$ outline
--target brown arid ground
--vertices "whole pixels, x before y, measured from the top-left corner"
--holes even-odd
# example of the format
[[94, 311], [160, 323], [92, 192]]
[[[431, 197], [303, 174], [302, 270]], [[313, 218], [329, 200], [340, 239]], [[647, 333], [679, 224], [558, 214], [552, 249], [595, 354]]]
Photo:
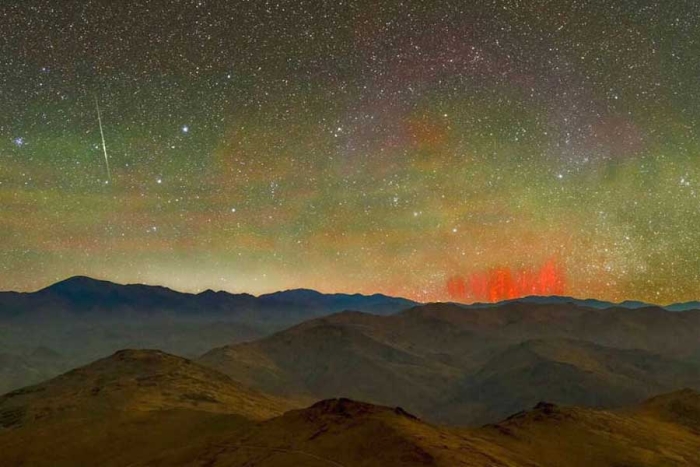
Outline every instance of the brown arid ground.
[[609, 467], [700, 466], [700, 394], [689, 389], [656, 397], [634, 407], [615, 411], [562, 407], [542, 402], [531, 410], [519, 413], [501, 422], [477, 428], [448, 428], [427, 423], [399, 408], [386, 407], [345, 399], [324, 400], [303, 409], [305, 401], [274, 398], [245, 388], [224, 375], [187, 360], [157, 351], [123, 351], [44, 383], [0, 397], [0, 466], [27, 466], [249, 466], [276, 467], [287, 466], [416, 466]]

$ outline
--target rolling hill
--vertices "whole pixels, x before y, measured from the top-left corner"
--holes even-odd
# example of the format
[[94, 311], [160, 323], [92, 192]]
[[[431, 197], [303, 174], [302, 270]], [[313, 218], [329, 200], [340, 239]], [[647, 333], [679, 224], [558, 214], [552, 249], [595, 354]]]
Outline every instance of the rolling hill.
[[520, 412], [498, 423], [476, 428], [449, 428], [432, 425], [397, 407], [380, 406], [346, 399], [323, 400], [303, 409], [286, 410], [297, 404], [248, 390], [223, 375], [192, 362], [157, 351], [125, 350], [47, 382], [0, 397], [0, 461], [2, 465], [65, 466], [87, 465], [118, 466], [201, 466], [318, 467], [428, 466], [521, 467], [607, 467], [700, 466], [700, 393], [690, 390], [661, 395], [636, 406], [613, 412], [540, 403], [532, 410]]
[[509, 347], [491, 359], [476, 372], [468, 374], [453, 393], [457, 395], [439, 407], [432, 408], [431, 413], [436, 420], [457, 425], [467, 420], [473, 423], [486, 423], [534, 405], [540, 400], [555, 401], [559, 404], [592, 407], [620, 407], [637, 403], [657, 394], [689, 386], [700, 387], [700, 366], [651, 353], [643, 350], [615, 349], [577, 340], [557, 339], [543, 339], [526, 341]]
[[144, 350], [122, 350], [111, 356], [74, 370], [41, 384], [20, 389], [0, 397], [0, 465], [30, 465], [125, 465], [145, 456], [165, 451], [175, 443], [185, 443], [191, 439], [216, 435], [223, 427], [229, 431], [246, 427], [255, 420], [267, 419], [294, 407], [295, 403], [266, 395], [247, 389], [226, 376], [187, 360], [158, 351]]
[[43, 383], [23, 388], [6, 394], [0, 398], [0, 425], [7, 427], [28, 425], [37, 420], [70, 419], [75, 412], [81, 417], [88, 413], [97, 418], [102, 412], [119, 411], [129, 412], [186, 408], [218, 413], [233, 413], [253, 419], [264, 419], [293, 407], [288, 402], [247, 389], [224, 375], [186, 359], [155, 350], [122, 350], [108, 357], [71, 371]]
[[[563, 407], [547, 403], [540, 403], [532, 410], [519, 413], [498, 424], [470, 432], [486, 442], [496, 444], [507, 452], [513, 465], [585, 467], [592, 466], [608, 467], [699, 466], [700, 462], [698, 455], [698, 424], [687, 424], [687, 419], [661, 410], [654, 412], [645, 408], [649, 403], [617, 412], [577, 408]], [[668, 405], [695, 408], [700, 401], [700, 394], [694, 391], [685, 390], [660, 396]]]
[[354, 312], [347, 312], [307, 322], [260, 340], [222, 347], [204, 354], [198, 361], [262, 391], [283, 396], [301, 395], [318, 399], [347, 397], [384, 405], [398, 404], [431, 421], [455, 424], [479, 423], [501, 417], [534, 404], [543, 397], [556, 403], [600, 407], [614, 407], [635, 403], [656, 394], [686, 387], [700, 388], [700, 365], [699, 356], [700, 312], [672, 313], [659, 308], [628, 309], [624, 308], [596, 309], [567, 304], [536, 304], [515, 302], [497, 307], [466, 309], [458, 305], [438, 304], [415, 307], [395, 315], [383, 317]]

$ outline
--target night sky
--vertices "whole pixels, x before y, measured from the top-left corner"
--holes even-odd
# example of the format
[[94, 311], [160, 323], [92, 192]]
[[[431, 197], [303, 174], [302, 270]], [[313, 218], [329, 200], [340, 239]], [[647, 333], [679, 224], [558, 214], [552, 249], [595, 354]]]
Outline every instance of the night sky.
[[[662, 303], [700, 298], [700, 2], [689, 0], [332, 1], [96, 0], [4, 0], [0, 5], [0, 289], [33, 290], [77, 273], [121, 282], [145, 282], [193, 292], [208, 288], [256, 293], [299, 287], [330, 291], [395, 294], [421, 300], [493, 300], [527, 294], [563, 294], [612, 300], [636, 299]], [[102, 144], [96, 101], [99, 105], [107, 156]]]

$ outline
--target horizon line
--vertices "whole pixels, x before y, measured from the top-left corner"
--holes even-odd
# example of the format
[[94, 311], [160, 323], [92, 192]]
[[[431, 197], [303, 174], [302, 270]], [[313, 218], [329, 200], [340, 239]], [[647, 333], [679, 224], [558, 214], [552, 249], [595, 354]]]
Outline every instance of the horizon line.
[[243, 291], [237, 292], [221, 289], [203, 288], [198, 291], [183, 291], [166, 285], [143, 282], [118, 282], [114, 280], [98, 278], [82, 274], [77, 274], [60, 279], [34, 290], [25, 291], [13, 290], [0, 290], [0, 293], [16, 293], [27, 294], [36, 293], [72, 279], [87, 279], [97, 282], [104, 282], [121, 286], [142, 286], [166, 289], [176, 293], [195, 296], [209, 291], [215, 293], [223, 293], [231, 295], [247, 295], [257, 298], [274, 294], [298, 291], [310, 291], [325, 295], [346, 295], [351, 296], [356, 295], [368, 297], [379, 295], [385, 297], [410, 301], [420, 305], [425, 305], [433, 303], [440, 304], [452, 304], [466, 306], [491, 306], [535, 298], [556, 298], [575, 301], [596, 301], [614, 305], [623, 305], [627, 303], [636, 303], [652, 307], [666, 307], [675, 305], [692, 303], [699, 300], [675, 301], [663, 304], [633, 299], [627, 299], [620, 301], [614, 301], [590, 297], [582, 298], [571, 295], [524, 295], [520, 297], [510, 298], [492, 302], [485, 301], [463, 302], [451, 300], [441, 301], [420, 301], [400, 295], [389, 294], [382, 292], [369, 293], [336, 291], [332, 292], [322, 291], [315, 288], [301, 287], [273, 290], [258, 294]]

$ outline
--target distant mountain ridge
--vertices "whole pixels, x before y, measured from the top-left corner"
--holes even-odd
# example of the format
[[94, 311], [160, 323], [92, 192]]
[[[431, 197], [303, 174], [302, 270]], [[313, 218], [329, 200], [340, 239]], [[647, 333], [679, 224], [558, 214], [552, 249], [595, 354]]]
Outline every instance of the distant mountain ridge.
[[700, 310], [700, 301], [681, 302], [668, 305], [660, 305], [639, 301], [631, 300], [627, 300], [618, 303], [594, 299], [583, 299], [567, 296], [528, 296], [524, 297], [502, 301], [494, 303], [478, 303], [462, 305], [471, 308], [477, 308], [501, 306], [511, 303], [552, 304], [573, 304], [579, 306], [600, 309], [617, 308], [636, 309], [654, 307], [676, 312], [695, 310]]
[[247, 293], [237, 294], [209, 290], [196, 294], [175, 291], [166, 287], [136, 284], [123, 285], [76, 275], [35, 292], [0, 292], [0, 318], [21, 318], [31, 314], [55, 314], [60, 313], [88, 317], [99, 313], [106, 317], [114, 318], [116, 314], [135, 314], [141, 316], [150, 316], [162, 313], [184, 317], [213, 319], [261, 325], [270, 325], [274, 328], [280, 328], [306, 320], [350, 309], [381, 315], [394, 313], [418, 304], [411, 300], [379, 294], [372, 295], [350, 294], [325, 294], [312, 290], [300, 289], [277, 292], [256, 297]]
[[[83, 311], [95, 307], [95, 302], [99, 301], [104, 305], [139, 305], [141, 309], [170, 307], [174, 311], [193, 311], [204, 305], [216, 310], [228, 307], [256, 307], [262, 310], [266, 307], [280, 306], [305, 307], [312, 309], [326, 309], [321, 315], [349, 310], [366, 312], [380, 315], [391, 314], [422, 303], [408, 299], [377, 293], [371, 295], [340, 293], [324, 293], [304, 288], [283, 290], [257, 296], [246, 293], [233, 293], [208, 289], [199, 293], [180, 292], [163, 286], [139, 284], [120, 284], [105, 280], [96, 279], [86, 276], [73, 276], [33, 292], [0, 291], [0, 305], [5, 305], [3, 299], [21, 299], [30, 296], [62, 299], [64, 304], [70, 304]], [[628, 300], [619, 303], [589, 298], [583, 299], [567, 296], [537, 296], [533, 295], [491, 303], [483, 302], [468, 304], [452, 302], [462, 307], [473, 308], [496, 307], [511, 303], [554, 304], [568, 303], [597, 309], [618, 308], [636, 309], [650, 307], [656, 307], [671, 311], [700, 310], [700, 301], [679, 302], [664, 306], [640, 301]]]
[[255, 296], [246, 293], [236, 294], [223, 291], [207, 290], [197, 294], [175, 291], [166, 287], [138, 284], [128, 284], [124, 285], [83, 276], [74, 276], [34, 292], [21, 293], [15, 292], [0, 292], [0, 317], [28, 311], [21, 308], [26, 304], [36, 306], [50, 301], [50, 307], [76, 313], [84, 313], [93, 310], [137, 310], [147, 313], [167, 311], [180, 314], [195, 313], [208, 314], [226, 312], [225, 318], [242, 318], [245, 322], [256, 321], [282, 320], [288, 324], [349, 309], [381, 315], [395, 313], [419, 303], [411, 300], [379, 294], [370, 295], [337, 293], [327, 294], [308, 289], [293, 289]]

